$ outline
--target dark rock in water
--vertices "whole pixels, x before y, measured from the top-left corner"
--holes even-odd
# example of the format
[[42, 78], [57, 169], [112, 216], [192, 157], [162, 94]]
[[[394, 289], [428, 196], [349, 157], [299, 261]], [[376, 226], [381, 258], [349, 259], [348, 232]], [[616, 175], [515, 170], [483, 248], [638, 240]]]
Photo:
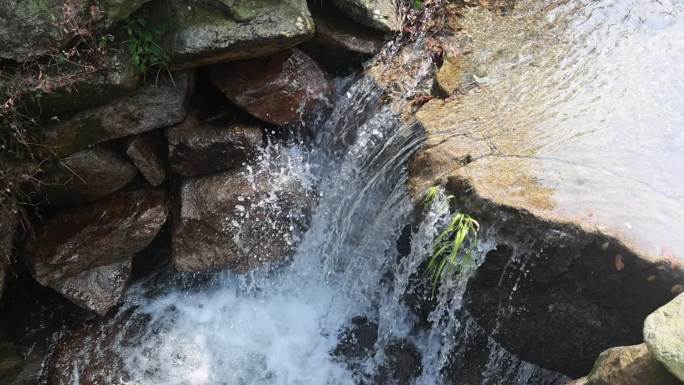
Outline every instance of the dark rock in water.
[[301, 47], [306, 53], [327, 69], [337, 72], [344, 71], [350, 68], [358, 68], [367, 59], [379, 51], [383, 42], [383, 35], [379, 32], [358, 24], [340, 14], [331, 7], [327, 6], [315, 6], [312, 3], [311, 10], [316, 26], [316, 33], [312, 39], [304, 43]]
[[46, 352], [41, 349], [30, 349], [27, 351], [22, 347], [5, 340], [4, 336], [0, 335], [0, 382], [4, 385], [33, 385], [38, 384], [40, 380], [44, 362], [44, 355]]
[[647, 315], [674, 296], [670, 289], [684, 279], [678, 269], [663, 262], [656, 263], [642, 259], [617, 241], [598, 234], [588, 234], [576, 227], [539, 221], [531, 215], [492, 205], [488, 202], [471, 199], [472, 190], [457, 188], [452, 189], [465, 211], [479, 213], [478, 219], [483, 229], [500, 225], [498, 242], [514, 251], [508, 259], [501, 253], [490, 253], [469, 283], [465, 296], [466, 306], [480, 325], [507, 349], [526, 360], [573, 377], [578, 377], [587, 373], [600, 352], [616, 345], [636, 344], [642, 342], [642, 325]]
[[350, 367], [355, 368], [362, 361], [375, 355], [375, 346], [378, 336], [378, 323], [369, 320], [366, 316], [357, 316], [351, 319], [352, 325], [340, 332], [338, 344], [332, 353], [335, 356], [345, 361]]
[[157, 133], [147, 133], [135, 137], [127, 142], [126, 153], [129, 158], [149, 183], [153, 186], [158, 186], [166, 179], [166, 169], [159, 150], [159, 142]]
[[14, 239], [18, 224], [16, 211], [17, 209], [16, 205], [2, 196], [0, 198], [0, 299], [2, 298], [5, 286], [6, 277], [8, 272], [8, 264], [12, 259], [12, 251]]
[[645, 344], [630, 346], [623, 346], [609, 349], [601, 353], [588, 377], [579, 380], [578, 384], [595, 385], [681, 385], [680, 381], [670, 373], [666, 369], [647, 348]]
[[48, 128], [46, 132], [46, 145], [53, 147], [58, 154], [68, 154], [108, 140], [138, 134], [158, 128], [169, 126], [179, 122], [186, 116], [188, 96], [193, 86], [193, 78], [192, 73], [174, 73], [172, 79], [166, 77], [159, 80], [158, 84], [154, 83], [149, 84], [137, 90], [133, 95], [115, 100], [108, 104], [80, 112], [63, 119], [58, 123]]
[[112, 317], [83, 327], [60, 341], [56, 346], [46, 368], [46, 385], [70, 385], [75, 383], [96, 385], [123, 384], [128, 376], [125, 369], [124, 359], [126, 358], [117, 347], [122, 348], [133, 346], [138, 343], [149, 326], [148, 318], [138, 315], [128, 311], [121, 311]]
[[249, 2], [230, 0], [211, 0], [199, 2], [190, 0], [162, 0], [157, 3], [153, 11], [156, 23], [168, 29], [164, 41], [169, 51], [172, 69], [179, 69], [202, 66], [220, 62], [248, 59], [265, 56], [290, 48], [310, 38], [314, 31], [314, 25], [305, 0], [275, 0]]
[[134, 254], [147, 246], [152, 240], [165, 222], [167, 214], [167, 199], [165, 191], [159, 190], [121, 192], [88, 206], [65, 210], [44, 224], [33, 238], [29, 240], [26, 246], [26, 256], [32, 268], [36, 280], [42, 284], [53, 288], [78, 305], [102, 315], [110, 308], [117, 304], [127, 283], [131, 270], [131, 260]]
[[332, 94], [332, 86], [328, 75], [310, 58], [300, 50], [294, 49], [265, 58], [236, 62], [219, 64], [211, 67], [211, 80], [226, 96], [229, 100], [255, 117], [270, 123], [282, 125], [307, 119], [314, 112], [330, 103]]
[[208, 122], [195, 114], [190, 113], [183, 122], [165, 131], [168, 144], [168, 156], [171, 169], [174, 173], [188, 177], [203, 175], [238, 167], [255, 154], [258, 146], [262, 144], [262, 131], [258, 125], [233, 119], [215, 122]]
[[107, 29], [116, 23], [126, 18], [141, 6], [149, 0], [97, 0], [89, 2], [67, 2], [60, 0], [25, 1], [21, 0], [5, 0], [0, 3], [0, 57], [17, 61], [24, 61], [52, 50], [61, 48], [69, 43], [73, 37], [71, 33], [66, 33], [64, 29], [74, 28], [74, 26], [83, 27], [87, 24], [99, 32]]
[[381, 385], [410, 385], [422, 372], [421, 356], [420, 353], [413, 343], [407, 340], [398, 340], [389, 343], [384, 349], [384, 361], [378, 369], [378, 372], [375, 378], [375, 383]]
[[121, 189], [134, 179], [137, 173], [134, 166], [122, 158], [116, 151], [103, 147], [94, 148], [78, 152], [58, 161], [49, 162], [44, 168], [44, 172], [39, 178], [41, 182], [39, 194], [50, 204], [58, 205], [71, 204], [83, 204], [101, 198]]
[[334, 0], [333, 3], [341, 10], [356, 21], [369, 27], [384, 31], [399, 31], [401, 28], [401, 21], [399, 13], [398, 5], [396, 0]]
[[183, 181], [180, 190], [180, 212], [174, 221], [172, 261], [179, 271], [200, 271], [210, 269], [230, 268], [235, 271], [244, 272], [265, 263], [280, 263], [293, 252], [306, 219], [305, 211], [309, 198], [304, 187], [295, 180], [280, 181], [263, 174], [249, 175], [245, 167], [218, 174]]

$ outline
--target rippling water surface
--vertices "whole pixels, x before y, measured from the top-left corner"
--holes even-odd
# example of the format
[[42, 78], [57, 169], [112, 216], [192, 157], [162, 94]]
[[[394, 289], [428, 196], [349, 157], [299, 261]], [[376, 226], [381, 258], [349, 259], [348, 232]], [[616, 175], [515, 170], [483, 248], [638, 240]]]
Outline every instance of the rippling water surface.
[[542, 202], [537, 201], [539, 210], [565, 220], [579, 220], [620, 236], [628, 242], [654, 256], [684, 256], [684, 150], [684, 4], [681, 0], [649, 1], [612, 0], [547, 2], [521, 0], [509, 16], [499, 17], [476, 9], [467, 13], [463, 23], [466, 33], [471, 36], [475, 79], [479, 86], [458, 101], [451, 110], [455, 133], [468, 131], [489, 142], [492, 154], [499, 158], [488, 164], [490, 174], [511, 172], [529, 177], [547, 192]]

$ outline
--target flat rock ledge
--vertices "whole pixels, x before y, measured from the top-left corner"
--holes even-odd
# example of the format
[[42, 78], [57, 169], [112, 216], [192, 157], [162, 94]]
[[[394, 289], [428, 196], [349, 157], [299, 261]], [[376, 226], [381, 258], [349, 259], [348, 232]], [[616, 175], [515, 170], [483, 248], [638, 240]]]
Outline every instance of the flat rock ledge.
[[680, 380], [684, 382], [684, 292], [670, 302], [649, 315], [645, 322], [643, 334], [646, 344], [657, 360], [663, 364], [670, 372]]
[[670, 257], [649, 254], [612, 232], [604, 231], [590, 223], [550, 214], [548, 207], [553, 191], [538, 183], [524, 171], [527, 160], [488, 157], [487, 141], [477, 139], [478, 133], [461, 132], [454, 135], [452, 110], [459, 108], [447, 102], [436, 101], [427, 103], [417, 114], [418, 123], [425, 129], [427, 141], [410, 166], [410, 189], [417, 201], [431, 185], [440, 184], [455, 197], [456, 207], [474, 217], [482, 225], [481, 234], [495, 234], [499, 248], [489, 253], [469, 283], [465, 297], [466, 306], [478, 323], [508, 350], [531, 362], [576, 378], [589, 372], [596, 357], [603, 351], [617, 345], [631, 345], [640, 343], [643, 322], [649, 314], [684, 290], [684, 271], [679, 261]]

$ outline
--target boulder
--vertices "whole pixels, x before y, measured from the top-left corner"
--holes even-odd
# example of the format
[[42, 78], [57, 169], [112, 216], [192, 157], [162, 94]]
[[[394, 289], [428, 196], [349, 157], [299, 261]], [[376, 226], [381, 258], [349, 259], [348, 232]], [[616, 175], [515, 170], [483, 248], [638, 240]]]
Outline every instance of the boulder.
[[583, 380], [585, 385], [677, 385], [682, 384], [668, 372], [663, 365], [658, 362], [653, 355], [647, 348], [645, 344], [626, 346], [612, 348], [605, 351], [599, 356], [590, 374]]
[[167, 31], [163, 40], [169, 53], [172, 69], [181, 69], [201, 66], [220, 62], [247, 59], [269, 55], [292, 47], [311, 37], [314, 31], [314, 25], [305, 0], [275, 0], [257, 1], [209, 0], [200, 2], [189, 0], [163, 0], [158, 2], [152, 12], [156, 23]]
[[3, 195], [0, 198], [0, 300], [3, 294], [7, 275], [12, 256], [12, 250], [14, 242], [14, 238], [18, 224], [17, 218], [18, 218], [16, 205]]
[[48, 204], [59, 205], [73, 205], [86, 203], [101, 198], [121, 189], [134, 179], [137, 174], [135, 167], [123, 158], [114, 150], [99, 146], [94, 148], [78, 152], [60, 160], [47, 163], [44, 167], [44, 173], [38, 177], [41, 181], [39, 194]]
[[334, 0], [333, 2], [339, 9], [358, 22], [369, 27], [383, 31], [400, 31], [402, 22], [399, 13], [398, 3], [394, 0]]
[[62, 0], [8, 0], [0, 3], [0, 57], [17, 61], [25, 61], [53, 50], [61, 48], [70, 42], [72, 33], [71, 28], [93, 26], [96, 32], [101, 32], [127, 17], [149, 0], [96, 0], [92, 2], [66, 2]]
[[142, 190], [117, 193], [88, 206], [65, 210], [46, 222], [26, 244], [26, 256], [37, 281], [58, 291], [77, 305], [103, 315], [119, 301], [131, 272], [131, 262], [133, 255], [147, 246], [160, 230], [167, 217], [167, 198], [164, 190], [157, 189], [146, 191]]
[[152, 186], [158, 186], [166, 179], [166, 169], [159, 150], [158, 135], [155, 133], [148, 133], [136, 136], [128, 141], [126, 145], [126, 154], [140, 172]]
[[137, 134], [178, 123], [184, 118], [187, 110], [188, 96], [193, 88], [193, 77], [191, 73], [174, 73], [171, 78], [165, 77], [154, 83], [150, 83], [139, 89], [130, 96], [117, 99], [105, 105], [80, 112], [64, 118], [57, 123], [46, 128], [45, 139], [47, 145], [55, 149], [57, 153], [62, 155], [71, 153], [108, 140]]
[[335, 12], [332, 7], [316, 6], [312, 4], [311, 11], [316, 27], [316, 33], [313, 38], [300, 46], [306, 53], [327, 69], [335, 72], [339, 72], [360, 66], [365, 60], [379, 51], [383, 43], [383, 36], [381, 32], [362, 26], [343, 16], [339, 15], [339, 11]]
[[48, 117], [70, 111], [81, 110], [105, 104], [115, 99], [131, 94], [138, 86], [140, 75], [133, 63], [126, 49], [110, 49], [103, 67], [92, 72], [85, 72], [81, 66], [70, 63], [48, 68], [49, 73], [31, 74], [31, 80], [37, 89], [23, 98], [31, 98], [26, 102], [44, 116]]
[[331, 102], [332, 86], [328, 75], [310, 58], [300, 50], [294, 49], [278, 53], [270, 57], [215, 65], [211, 67], [211, 80], [226, 96], [230, 101], [254, 116], [267, 122], [280, 125], [296, 122], [307, 118]]
[[231, 118], [226, 121], [209, 122], [194, 114], [189, 114], [183, 122], [165, 131], [168, 144], [168, 157], [171, 170], [175, 173], [186, 177], [190, 177], [209, 174], [238, 167], [254, 155], [258, 147], [262, 142], [262, 131], [258, 125]]
[[647, 317], [644, 326], [644, 338], [646, 345], [658, 361], [664, 365], [669, 371], [681, 381], [684, 382], [684, 292], [670, 302], [658, 309]]
[[280, 180], [265, 173], [246, 173], [247, 167], [205, 177], [183, 180], [179, 192], [180, 210], [174, 224], [172, 246], [172, 261], [179, 271], [200, 271], [210, 269], [228, 268], [241, 273], [266, 263], [280, 263], [293, 252], [306, 218], [305, 208], [309, 198], [305, 189], [297, 180]]

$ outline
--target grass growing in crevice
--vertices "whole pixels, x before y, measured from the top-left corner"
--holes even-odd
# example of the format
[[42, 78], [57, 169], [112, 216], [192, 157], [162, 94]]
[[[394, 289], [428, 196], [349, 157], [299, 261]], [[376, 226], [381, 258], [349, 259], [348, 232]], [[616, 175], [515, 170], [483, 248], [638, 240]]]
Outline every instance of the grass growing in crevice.
[[125, 43], [132, 60], [138, 72], [144, 75], [153, 70], [156, 70], [156, 79], [162, 71], [170, 74], [169, 65], [170, 57], [163, 45], [159, 43], [166, 29], [166, 26], [156, 27], [150, 26], [147, 20], [142, 16], [136, 16], [129, 19], [125, 22], [124, 27], [128, 37]]
[[[447, 226], [437, 237], [433, 243], [432, 251], [428, 261], [426, 272], [431, 278], [434, 291], [439, 283], [455, 274], [460, 274], [472, 267], [474, 263], [474, 253], [478, 240], [479, 223], [470, 215], [463, 213], [457, 213], [451, 217]], [[440, 189], [437, 185], [427, 190], [422, 203], [423, 209], [429, 209], [440, 194]], [[450, 202], [455, 196], [449, 195], [445, 199]]]

